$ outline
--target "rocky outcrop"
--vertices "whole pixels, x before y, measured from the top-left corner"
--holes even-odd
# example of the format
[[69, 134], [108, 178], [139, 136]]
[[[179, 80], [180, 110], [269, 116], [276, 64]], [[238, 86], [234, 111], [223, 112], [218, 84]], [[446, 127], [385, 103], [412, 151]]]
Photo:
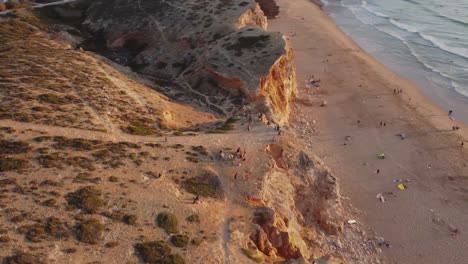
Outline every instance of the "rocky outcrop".
[[248, 10], [240, 16], [236, 25], [236, 28], [241, 29], [239, 28], [248, 27], [259, 27], [265, 30], [267, 29], [267, 18], [262, 10], [259, 5], [255, 5], [255, 8], [252, 8]]
[[304, 257], [308, 258], [310, 254], [305, 243], [298, 233], [290, 229], [289, 223], [289, 219], [276, 212], [271, 208], [260, 208], [255, 211], [254, 216], [254, 223], [258, 225], [257, 229], [250, 237], [260, 251], [273, 260], [281, 260], [296, 259]]
[[[178, 93], [190, 92], [204, 98], [195, 101], [216, 110], [218, 114], [229, 115], [242, 104], [241, 98], [245, 98], [255, 106], [256, 110], [264, 112], [276, 122], [282, 124], [286, 123], [290, 108], [289, 104], [296, 93], [295, 69], [293, 65], [293, 52], [280, 34], [265, 31], [268, 22], [256, 2], [237, 0], [227, 1], [189, 1], [141, 0], [132, 6], [124, 2], [115, 0], [107, 1], [97, 0], [89, 9], [83, 25], [94, 37], [93, 42], [85, 43], [88, 48], [96, 50], [113, 60], [130, 67], [134, 70], [152, 78], [174, 82], [183, 88]], [[179, 94], [167, 94], [168, 96], [180, 98]]]

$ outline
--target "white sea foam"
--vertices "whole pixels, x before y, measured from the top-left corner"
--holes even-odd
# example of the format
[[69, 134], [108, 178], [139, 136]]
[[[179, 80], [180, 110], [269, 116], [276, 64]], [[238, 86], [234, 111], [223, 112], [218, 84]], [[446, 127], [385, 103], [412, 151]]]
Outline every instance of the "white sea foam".
[[420, 32], [423, 28], [415, 26], [413, 26], [397, 21], [393, 19], [389, 19], [390, 23], [399, 28], [412, 33], [416, 33]]
[[368, 3], [366, 1], [362, 1], [361, 7], [368, 11], [369, 12], [379, 17], [385, 18], [389, 18], [390, 17], [380, 12], [376, 11], [368, 6]]
[[442, 40], [433, 36], [423, 33], [419, 33], [420, 36], [426, 40], [430, 42], [435, 46], [443, 50], [462, 57], [467, 58], [468, 58], [468, 48], [454, 47], [452, 47], [448, 45]]
[[468, 87], [463, 87], [454, 81], [452, 80], [451, 84], [457, 92], [467, 97], [468, 97]]

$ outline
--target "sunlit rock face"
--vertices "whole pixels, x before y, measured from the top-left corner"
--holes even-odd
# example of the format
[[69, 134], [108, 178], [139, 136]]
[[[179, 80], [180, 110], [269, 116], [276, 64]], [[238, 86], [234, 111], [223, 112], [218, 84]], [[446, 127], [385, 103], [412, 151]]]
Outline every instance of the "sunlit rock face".
[[87, 45], [113, 60], [130, 67], [137, 72], [159, 80], [173, 81], [183, 87], [177, 96], [182, 97], [187, 96], [186, 92], [203, 96], [198, 100], [221, 115], [228, 115], [238, 108], [247, 99], [257, 110], [265, 113], [275, 122], [283, 124], [287, 122], [289, 111], [289, 103], [296, 92], [295, 69], [292, 63], [293, 54], [286, 42], [280, 34], [266, 31], [267, 23], [266, 18], [256, 2], [239, 0], [197, 1], [178, 0], [174, 1], [156, 0], [158, 1], [143, 0], [132, 2], [117, 0], [98, 1], [89, 7], [83, 27], [94, 36], [93, 41]]

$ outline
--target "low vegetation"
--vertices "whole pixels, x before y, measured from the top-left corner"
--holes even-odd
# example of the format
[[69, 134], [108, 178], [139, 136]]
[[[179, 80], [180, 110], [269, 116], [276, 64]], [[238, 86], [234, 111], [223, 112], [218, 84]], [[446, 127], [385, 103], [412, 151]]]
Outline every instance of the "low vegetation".
[[172, 213], [168, 212], [162, 212], [158, 214], [156, 219], [157, 223], [158, 226], [166, 231], [166, 233], [170, 234], [177, 233], [178, 231], [178, 220], [176, 216]]
[[96, 219], [89, 219], [79, 224], [76, 228], [76, 236], [79, 241], [90, 244], [97, 244], [101, 239], [103, 234], [104, 226]]
[[171, 237], [171, 242], [174, 246], [182, 248], [187, 246], [189, 242], [189, 237], [186, 235], [182, 234], [178, 234]]
[[9, 157], [1, 157], [0, 160], [0, 172], [11, 171], [23, 169], [28, 167], [29, 163], [28, 161], [20, 159]]
[[17, 253], [17, 254], [10, 256], [9, 256], [4, 259], [4, 263], [7, 264], [45, 264], [46, 262], [44, 258], [38, 255], [34, 255], [29, 253]]
[[92, 214], [97, 212], [103, 205], [103, 201], [101, 198], [101, 192], [93, 187], [89, 186], [90, 187], [85, 187], [77, 190], [77, 191], [67, 194], [66, 198], [69, 204], [77, 208], [82, 209], [86, 213]]
[[158, 263], [171, 264], [184, 264], [185, 260], [180, 255], [176, 254], [172, 254], [172, 250], [169, 245], [168, 245], [163, 241], [153, 241], [140, 243], [135, 244], [135, 250], [137, 254], [141, 259], [145, 263], [149, 263], [154, 264]]
[[223, 196], [222, 192], [221, 183], [216, 175], [206, 174], [205, 175], [198, 177], [189, 178], [184, 180], [181, 184], [184, 189], [189, 192], [195, 195], [198, 195], [203, 197], [220, 198]]

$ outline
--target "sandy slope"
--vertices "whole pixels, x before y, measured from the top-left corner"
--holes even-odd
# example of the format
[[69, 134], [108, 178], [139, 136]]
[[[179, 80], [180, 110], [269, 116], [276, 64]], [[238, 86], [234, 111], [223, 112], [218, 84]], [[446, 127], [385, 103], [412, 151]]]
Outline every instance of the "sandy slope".
[[[461, 137], [466, 138], [466, 126], [457, 132], [450, 130], [455, 123], [448, 118], [446, 110], [438, 109], [419, 93], [416, 87], [398, 77], [365, 53], [340, 31], [320, 9], [306, 0], [287, 1], [279, 0], [281, 11], [279, 18], [270, 21], [270, 30], [281, 32], [289, 37], [295, 51], [300, 94], [297, 102], [294, 126], [311, 150], [323, 158], [341, 180], [345, 193], [349, 196], [351, 203], [361, 211], [360, 218], [390, 243], [392, 247], [383, 249], [390, 263], [466, 263], [468, 242], [468, 191], [467, 146], [460, 147]], [[307, 89], [303, 81], [311, 75], [321, 79], [320, 89]], [[412, 180], [403, 191], [398, 190], [392, 180], [401, 178]], [[376, 154], [383, 150], [388, 158], [382, 160], [376, 159]], [[383, 192], [387, 200], [382, 204], [375, 196]], [[450, 233], [450, 224], [460, 230], [455, 236]], [[398, 139], [396, 133], [406, 133], [407, 140]], [[321, 99], [328, 101], [328, 107], [319, 107]], [[403, 89], [403, 94], [393, 95], [393, 89]], [[438, 214], [436, 218], [429, 210], [434, 209]], [[378, 126], [381, 121], [387, 122], [385, 127]], [[352, 141], [346, 141], [345, 136], [351, 136]]]

